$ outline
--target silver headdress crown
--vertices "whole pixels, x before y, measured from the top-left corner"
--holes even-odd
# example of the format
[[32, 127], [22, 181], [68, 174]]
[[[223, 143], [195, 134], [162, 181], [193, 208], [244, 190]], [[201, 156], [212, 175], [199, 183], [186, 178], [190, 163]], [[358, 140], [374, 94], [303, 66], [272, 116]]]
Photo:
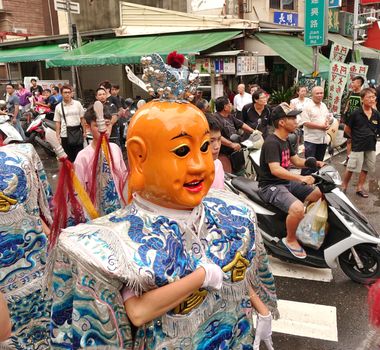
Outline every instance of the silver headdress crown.
[[184, 57], [175, 51], [168, 55], [168, 65], [164, 62], [160, 55], [155, 53], [149, 56], [145, 56], [141, 58], [141, 63], [144, 67], [142, 79], [145, 82], [148, 93], [153, 96], [157, 95], [160, 99], [173, 100], [186, 100], [191, 101], [194, 99], [194, 95], [200, 82], [199, 72], [195, 70], [191, 73], [187, 67], [183, 65]]

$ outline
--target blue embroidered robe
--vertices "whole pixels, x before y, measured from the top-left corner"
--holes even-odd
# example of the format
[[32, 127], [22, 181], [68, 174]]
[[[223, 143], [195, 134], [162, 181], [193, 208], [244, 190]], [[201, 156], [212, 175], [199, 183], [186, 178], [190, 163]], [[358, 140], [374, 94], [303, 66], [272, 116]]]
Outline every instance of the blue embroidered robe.
[[14, 144], [0, 147], [0, 291], [5, 294], [12, 321], [12, 337], [7, 343], [10, 349], [49, 349], [48, 341], [50, 313], [50, 302], [44, 299], [44, 293], [42, 289], [46, 257], [47, 238], [43, 232], [42, 227], [41, 217], [50, 225], [52, 220], [49, 205], [51, 198], [51, 190], [41, 162], [36, 152], [31, 144]]
[[[201, 212], [199, 232], [164, 215], [158, 215], [143, 209], [134, 203], [105, 217], [66, 230], [62, 233], [54, 255], [52, 323], [52, 349], [102, 348], [113, 349], [193, 349], [204, 350], [221, 349], [252, 350], [254, 337], [251, 318], [247, 312], [251, 308], [248, 287], [252, 287], [260, 297], [272, 310], [276, 311], [276, 298], [273, 277], [268, 268], [267, 256], [260, 236], [256, 228], [255, 214], [246, 202], [232, 194], [213, 190], [199, 208]], [[191, 273], [203, 261], [212, 261], [224, 269], [225, 273], [222, 290], [218, 291], [199, 290], [195, 297], [198, 302], [195, 306], [190, 301], [141, 327], [133, 337], [120, 293], [124, 284], [138, 294], [163, 286]]]

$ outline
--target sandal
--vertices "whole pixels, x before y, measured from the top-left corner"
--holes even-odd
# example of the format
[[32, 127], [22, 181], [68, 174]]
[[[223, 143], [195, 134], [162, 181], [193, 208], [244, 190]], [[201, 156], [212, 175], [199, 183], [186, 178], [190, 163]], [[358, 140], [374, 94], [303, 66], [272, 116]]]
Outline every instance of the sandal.
[[356, 194], [363, 198], [367, 198], [369, 197], [368, 193], [367, 193], [362, 190], [358, 191], [357, 190]]
[[282, 237], [282, 242], [284, 245], [290, 252], [295, 258], [301, 259], [305, 259], [307, 256], [306, 252], [305, 251], [302, 247], [298, 249], [290, 247], [287, 242], [286, 239], [286, 237], [284, 237], [283, 239]]

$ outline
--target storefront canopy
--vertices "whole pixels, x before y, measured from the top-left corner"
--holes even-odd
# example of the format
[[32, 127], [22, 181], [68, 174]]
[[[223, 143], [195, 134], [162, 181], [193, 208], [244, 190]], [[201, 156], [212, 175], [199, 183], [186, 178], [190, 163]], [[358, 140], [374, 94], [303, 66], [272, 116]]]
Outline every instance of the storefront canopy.
[[[292, 36], [263, 33], [256, 33], [255, 35], [264, 43], [276, 52], [281, 57], [286, 61], [304, 74], [309, 74], [313, 73], [313, 52], [311, 47], [307, 47], [302, 40], [296, 37]], [[319, 71], [322, 73], [329, 71], [329, 60], [319, 53]]]
[[24, 47], [9, 49], [0, 49], [0, 62], [3, 63], [24, 62], [39, 61], [43, 61], [50, 58], [61, 55], [64, 51], [58, 47], [58, 43], [53, 45], [42, 45], [31, 47]]
[[[367, 47], [360, 45], [356, 45], [356, 47], [355, 48], [359, 50], [362, 58], [379, 59], [380, 59], [380, 53], [377, 51]], [[328, 39], [333, 42], [337, 44], [352, 48], [352, 40], [341, 35], [337, 34], [329, 33], [328, 35]]]
[[194, 33], [146, 36], [107, 39], [94, 41], [72, 51], [46, 61], [47, 68], [54, 67], [73, 66], [96, 65], [138, 64], [142, 56], [154, 53], [159, 53], [164, 57], [172, 51], [175, 50], [183, 54], [197, 54], [224, 41], [230, 40], [242, 32], [236, 30], [232, 31], [204, 32]]

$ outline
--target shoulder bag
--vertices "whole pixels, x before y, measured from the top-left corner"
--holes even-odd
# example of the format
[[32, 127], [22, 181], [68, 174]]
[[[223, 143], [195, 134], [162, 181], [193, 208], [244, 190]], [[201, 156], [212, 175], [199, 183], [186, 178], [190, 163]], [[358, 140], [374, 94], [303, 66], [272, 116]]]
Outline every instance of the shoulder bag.
[[68, 126], [66, 119], [65, 113], [64, 111], [63, 102], [61, 103], [62, 115], [66, 125], [67, 135], [67, 144], [70, 146], [78, 146], [83, 144], [83, 132], [82, 127], [81, 125], [75, 126]]

